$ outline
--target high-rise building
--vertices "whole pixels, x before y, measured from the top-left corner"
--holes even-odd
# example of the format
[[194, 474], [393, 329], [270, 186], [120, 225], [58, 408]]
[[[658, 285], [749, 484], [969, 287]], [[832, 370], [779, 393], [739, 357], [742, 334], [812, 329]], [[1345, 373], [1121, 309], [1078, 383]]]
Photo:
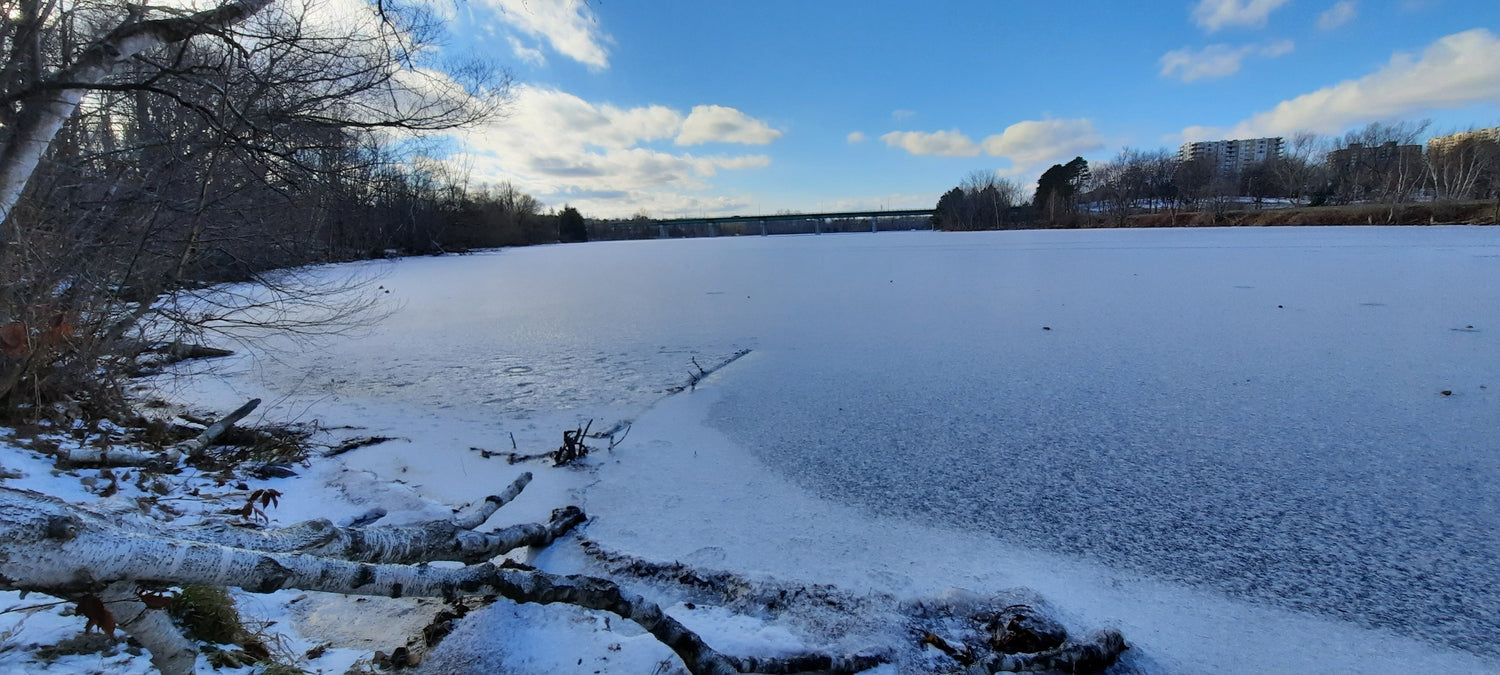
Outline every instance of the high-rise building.
[[1263, 138], [1188, 142], [1182, 145], [1179, 151], [1179, 161], [1185, 162], [1205, 158], [1210, 160], [1216, 171], [1226, 173], [1236, 173], [1251, 165], [1280, 157], [1284, 147], [1283, 137], [1267, 137]]
[[1429, 152], [1436, 151], [1444, 151], [1468, 141], [1481, 141], [1500, 142], [1500, 126], [1463, 132], [1433, 138], [1429, 140], [1427, 146]]

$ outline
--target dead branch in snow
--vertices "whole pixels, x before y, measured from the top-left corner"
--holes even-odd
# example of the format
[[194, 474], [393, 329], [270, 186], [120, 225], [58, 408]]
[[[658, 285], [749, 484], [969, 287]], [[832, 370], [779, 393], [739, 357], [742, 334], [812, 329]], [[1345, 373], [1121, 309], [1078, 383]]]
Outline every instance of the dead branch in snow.
[[587, 455], [590, 449], [583, 441], [592, 425], [592, 418], [587, 424], [577, 429], [563, 432], [563, 444], [551, 454], [555, 466], [562, 466], [570, 463]]
[[136, 377], [158, 372], [167, 366], [188, 360], [227, 357], [236, 353], [231, 350], [178, 341], [149, 343], [144, 341], [122, 346], [120, 350], [123, 354], [134, 357], [134, 366], [127, 369], [130, 375]]
[[184, 441], [159, 452], [135, 448], [81, 448], [70, 450], [58, 450], [57, 455], [59, 463], [75, 466], [134, 466], [164, 468], [176, 467], [181, 461], [197, 459], [236, 423], [248, 415], [262, 402], [256, 397], [207, 428], [195, 438]]
[[409, 440], [395, 437], [381, 436], [366, 436], [346, 440], [331, 448], [322, 455], [325, 458], [335, 457], [357, 449], [394, 440]]
[[685, 385], [667, 389], [668, 396], [686, 390], [695, 390], [696, 385], [714, 373], [750, 353], [751, 349], [745, 348], [737, 351], [724, 360], [708, 368], [704, 368], [696, 362], [694, 357], [691, 362], [697, 369], [697, 373], [690, 373], [689, 379]]
[[[520, 455], [513, 452], [507, 454], [507, 463], [512, 464], [546, 458], [552, 460], [554, 466], [564, 466], [584, 457], [592, 450], [582, 441], [587, 437], [593, 421], [591, 418], [586, 424], [572, 430], [564, 430], [563, 435], [563, 443], [558, 449], [549, 452], [529, 455]], [[480, 450], [483, 456], [487, 458], [493, 454], [488, 451]]]
[[[745, 610], [778, 612], [798, 603], [837, 608], [850, 614], [862, 611], [868, 597], [842, 591], [831, 585], [785, 585], [754, 581], [730, 572], [702, 570], [680, 562], [661, 563], [606, 550], [593, 541], [586, 540], [581, 543], [585, 554], [599, 562], [610, 574], [671, 583], [700, 594], [705, 594], [717, 601], [738, 610]], [[879, 599], [893, 603], [895, 598], [885, 597]]]
[[[606, 431], [589, 434], [593, 420], [591, 418], [586, 425], [575, 430], [563, 431], [563, 445], [551, 452], [532, 454], [520, 454], [516, 451], [516, 443], [513, 433], [511, 437], [513, 452], [507, 454], [508, 463], [513, 464], [541, 459], [551, 459], [554, 466], [564, 466], [587, 455], [593, 449], [584, 444], [584, 438], [609, 438], [608, 450], [612, 450], [622, 442], [633, 426], [632, 420], [622, 420]], [[751, 349], [746, 348], [737, 351], [723, 360], [707, 368], [699, 364], [694, 356], [690, 361], [697, 372], [691, 373], [686, 385], [669, 387], [665, 392], [668, 397], [685, 391], [694, 390], [699, 382], [721, 369], [750, 353]], [[473, 447], [486, 459], [498, 453]]]
[[[375, 528], [336, 527], [324, 519], [264, 532], [230, 527], [177, 528], [167, 532], [74, 505], [41, 493], [0, 487], [0, 538], [8, 543], [0, 552], [0, 589], [40, 592], [69, 599], [106, 592], [119, 600], [132, 585], [183, 585], [236, 586], [251, 592], [270, 592], [284, 588], [361, 595], [442, 597], [493, 594], [516, 602], [563, 603], [611, 613], [634, 621], [675, 652], [691, 673], [722, 675], [743, 672], [790, 673], [813, 669], [851, 674], [881, 661], [873, 656], [838, 657], [814, 654], [770, 659], [731, 657], [718, 652], [654, 603], [624, 590], [610, 580], [479, 563], [456, 569], [419, 564], [439, 560], [471, 561], [496, 555], [511, 546], [545, 545], [585, 520], [576, 506], [558, 510], [549, 523], [524, 525], [488, 533], [472, 531], [524, 488], [530, 476], [525, 474], [504, 491], [447, 518], [405, 527]], [[190, 671], [180, 640], [165, 624], [154, 616], [162, 610], [144, 609], [119, 624], [121, 628], [139, 630], [163, 651], [156, 664], [170, 675]]]
[[[730, 572], [701, 570], [679, 562], [661, 563], [608, 551], [591, 541], [582, 541], [585, 553], [605, 566], [610, 574], [671, 583], [699, 593], [709, 594], [727, 606], [740, 611], [782, 612], [800, 605], [834, 609], [846, 615], [870, 614], [879, 611], [879, 605], [903, 605], [900, 609], [918, 645], [931, 645], [972, 673], [1056, 671], [1072, 673], [1099, 673], [1111, 666], [1128, 647], [1120, 633], [1112, 628], [1095, 632], [1083, 641], [1069, 640], [1065, 629], [1045, 612], [1024, 604], [991, 605], [983, 602], [978, 608], [942, 601], [899, 603], [890, 596], [860, 596], [826, 585], [787, 585], [770, 582], [755, 582]], [[926, 628], [936, 622], [934, 614], [950, 619], [960, 617], [972, 626], [972, 641], [948, 640]]]
[[1070, 673], [1099, 673], [1115, 663], [1123, 651], [1128, 648], [1120, 632], [1112, 628], [1093, 632], [1086, 640], [1079, 642], [1070, 641], [1052, 649], [1041, 652], [1012, 654], [992, 653], [970, 667], [970, 672], [990, 673], [1009, 672], [1037, 672], [1054, 671]]

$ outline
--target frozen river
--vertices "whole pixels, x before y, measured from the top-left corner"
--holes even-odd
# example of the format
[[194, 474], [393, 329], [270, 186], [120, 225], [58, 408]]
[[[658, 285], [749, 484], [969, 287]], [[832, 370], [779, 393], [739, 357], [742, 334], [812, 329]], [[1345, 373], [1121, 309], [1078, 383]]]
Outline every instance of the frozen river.
[[918, 233], [596, 243], [400, 261], [382, 282], [401, 301], [391, 318], [360, 340], [334, 345], [340, 358], [268, 365], [265, 381], [329, 382], [350, 396], [516, 427], [528, 419], [574, 408], [621, 419], [641, 415], [694, 367], [748, 347], [753, 353], [722, 371], [703, 425], [792, 485], [872, 518], [928, 522], [1035, 551], [1248, 603], [1382, 630], [1493, 659], [1500, 656], [1500, 266], [1500, 228], [1436, 227]]
[[[894, 242], [884, 251], [838, 252], [824, 261], [838, 270], [840, 289], [797, 318], [828, 327], [821, 339], [779, 345], [772, 364], [739, 372], [714, 419], [731, 437], [808, 489], [879, 512], [955, 524], [1017, 543], [1214, 588], [1228, 594], [1336, 616], [1493, 654], [1500, 651], [1500, 390], [1500, 237], [1500, 230], [1302, 231], [1243, 230], [1223, 232], [1059, 232]], [[835, 320], [844, 302], [858, 308]]]

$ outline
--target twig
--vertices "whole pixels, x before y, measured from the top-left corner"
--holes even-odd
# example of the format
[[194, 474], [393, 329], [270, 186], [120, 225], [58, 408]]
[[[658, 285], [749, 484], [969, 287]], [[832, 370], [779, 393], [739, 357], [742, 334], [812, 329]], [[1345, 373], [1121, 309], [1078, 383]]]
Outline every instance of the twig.
[[610, 442], [608, 448], [611, 451], [626, 438], [633, 427], [633, 425], [627, 423], [621, 436], [617, 439], [614, 438], [613, 434], [610, 435]]
[[0, 614], [16, 612], [21, 612], [32, 613], [41, 610], [64, 604], [69, 604], [73, 601], [67, 600], [59, 600], [54, 602], [20, 607], [14, 607], [3, 610], [0, 610]]
[[[399, 439], [396, 437], [374, 436], [368, 436], [347, 440], [332, 448], [327, 452], [323, 454], [324, 459], [338, 456], [359, 448]], [[403, 438], [399, 440], [410, 440]]]

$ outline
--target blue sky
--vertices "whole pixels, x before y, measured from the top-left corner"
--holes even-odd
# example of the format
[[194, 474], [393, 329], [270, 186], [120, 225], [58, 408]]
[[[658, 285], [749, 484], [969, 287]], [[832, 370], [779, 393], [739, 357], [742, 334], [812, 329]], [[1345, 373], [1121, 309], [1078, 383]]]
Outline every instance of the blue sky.
[[506, 117], [460, 135], [456, 157], [478, 182], [510, 182], [555, 208], [569, 202], [590, 216], [743, 214], [875, 208], [928, 207], [972, 170], [994, 170], [1027, 186], [1049, 165], [1078, 155], [1104, 161], [1124, 148], [1176, 147], [1184, 140], [1284, 135], [1303, 128], [1331, 135], [1374, 121], [1432, 118], [1434, 132], [1500, 124], [1500, 6], [1496, 0], [1202, 0], [1175, 2], [1031, 2], [757, 1], [475, 0], [457, 6], [445, 52], [480, 55], [510, 70], [518, 84]]

